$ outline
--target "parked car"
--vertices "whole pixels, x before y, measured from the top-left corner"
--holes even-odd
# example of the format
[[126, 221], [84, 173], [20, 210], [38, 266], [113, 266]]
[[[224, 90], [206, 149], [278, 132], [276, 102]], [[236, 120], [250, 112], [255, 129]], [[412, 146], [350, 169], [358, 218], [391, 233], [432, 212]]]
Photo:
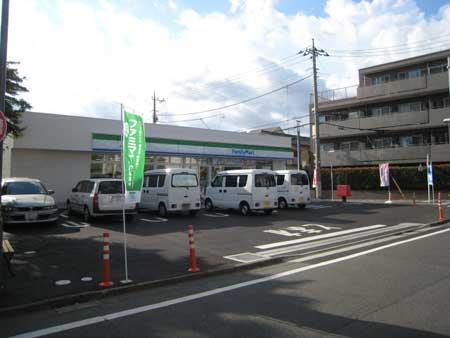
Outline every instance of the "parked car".
[[[74, 213], [81, 213], [85, 221], [87, 221], [92, 217], [115, 215], [122, 214], [124, 205], [124, 185], [122, 180], [116, 179], [87, 179], [77, 183], [66, 202], [67, 210], [69, 214]], [[125, 211], [128, 218], [132, 218], [136, 213], [136, 203], [125, 203]]]
[[309, 180], [306, 171], [300, 170], [277, 170], [276, 175], [278, 198], [278, 204], [279, 208], [283, 209], [289, 206], [296, 206], [300, 208], [304, 208], [306, 204], [311, 203], [310, 188]]
[[37, 179], [27, 178], [6, 178], [2, 180], [2, 195], [1, 200], [3, 211], [3, 219], [6, 224], [21, 223], [33, 223], [56, 222], [60, 216], [54, 200], [51, 196], [54, 192], [46, 189], [44, 185]]
[[247, 215], [253, 210], [262, 210], [267, 214], [271, 214], [278, 205], [275, 177], [276, 173], [270, 170], [258, 169], [248, 169], [246, 170], [231, 170], [219, 172], [207, 189], [205, 203], [205, 208], [210, 211], [214, 208], [233, 209], [239, 209], [242, 215]]
[[169, 212], [186, 211], [195, 216], [201, 207], [200, 192], [199, 182], [196, 171], [192, 169], [172, 168], [167, 169], [153, 170], [144, 172], [144, 181], [141, 198], [140, 208], [150, 210], [157, 210], [159, 215], [163, 218]]

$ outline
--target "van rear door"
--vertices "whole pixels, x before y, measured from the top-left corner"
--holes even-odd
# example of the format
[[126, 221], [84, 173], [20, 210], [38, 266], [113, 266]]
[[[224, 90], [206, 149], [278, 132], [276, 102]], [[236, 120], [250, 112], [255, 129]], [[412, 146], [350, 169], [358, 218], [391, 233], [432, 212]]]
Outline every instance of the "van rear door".
[[173, 173], [171, 176], [171, 181], [169, 197], [169, 206], [173, 204], [177, 204], [177, 209], [188, 210], [195, 208], [196, 203], [199, 203], [200, 197], [200, 192], [198, 178], [195, 173], [187, 172], [182, 172], [178, 173]]
[[273, 209], [277, 194], [275, 176], [270, 173], [261, 173], [259, 174], [255, 174], [254, 178], [253, 199], [253, 203], [254, 205], [250, 208], [256, 208]]

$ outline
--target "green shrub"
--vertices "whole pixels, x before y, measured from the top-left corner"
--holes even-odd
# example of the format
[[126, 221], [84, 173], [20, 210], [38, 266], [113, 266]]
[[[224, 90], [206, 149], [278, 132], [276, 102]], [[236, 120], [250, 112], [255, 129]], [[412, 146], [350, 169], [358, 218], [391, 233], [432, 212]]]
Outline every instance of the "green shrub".
[[[381, 190], [379, 175], [379, 167], [370, 167], [338, 168], [333, 168], [333, 175], [334, 185], [343, 184], [349, 184], [353, 190]], [[419, 172], [417, 166], [390, 166], [391, 182], [391, 186], [394, 186], [393, 178], [397, 182], [402, 190], [427, 190], [427, 181], [426, 168]], [[450, 190], [450, 164], [433, 165], [434, 182], [436, 191], [443, 190]], [[331, 181], [330, 172], [330, 168], [322, 168], [321, 172], [322, 184], [323, 189], [330, 189]]]

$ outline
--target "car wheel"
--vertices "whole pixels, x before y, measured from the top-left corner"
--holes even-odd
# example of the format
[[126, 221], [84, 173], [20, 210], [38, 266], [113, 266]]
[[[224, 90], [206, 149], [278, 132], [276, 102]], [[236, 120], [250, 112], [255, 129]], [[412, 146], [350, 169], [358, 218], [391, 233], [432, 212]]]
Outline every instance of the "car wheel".
[[158, 215], [161, 217], [165, 217], [167, 214], [167, 210], [164, 204], [165, 203], [160, 203], [158, 209]]
[[86, 206], [85, 205], [83, 212], [83, 220], [86, 222], [88, 222], [91, 218], [90, 212], [88, 207]]
[[301, 209], [303, 209], [307, 206], [304, 204], [298, 204], [298, 208]]
[[243, 202], [240, 205], [239, 210], [240, 208], [240, 212], [242, 216], [247, 216], [250, 212], [250, 208], [248, 204], [249, 203]]
[[212, 211], [214, 208], [212, 201], [208, 198], [207, 200], [206, 198], [205, 205], [205, 209], [209, 211]]
[[66, 205], [67, 213], [69, 216], [73, 214], [73, 212], [70, 201], [67, 201]]
[[273, 213], [273, 209], [267, 209], [263, 211], [265, 212], [264, 213], [267, 215], [269, 215]]
[[279, 198], [278, 201], [278, 205], [279, 209], [286, 209], [288, 207], [287, 204], [286, 200], [283, 198]]

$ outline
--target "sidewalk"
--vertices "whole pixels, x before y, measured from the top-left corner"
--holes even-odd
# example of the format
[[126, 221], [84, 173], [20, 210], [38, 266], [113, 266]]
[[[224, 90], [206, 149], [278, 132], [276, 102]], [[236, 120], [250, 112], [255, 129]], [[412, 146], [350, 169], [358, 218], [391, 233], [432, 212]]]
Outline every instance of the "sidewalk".
[[[347, 201], [362, 202], [380, 202], [388, 200], [388, 191], [352, 191], [352, 196], [347, 198]], [[391, 199], [393, 203], [412, 203], [413, 197], [414, 192], [416, 194], [416, 203], [428, 203], [428, 194], [426, 190], [414, 191], [403, 191], [405, 198], [404, 200], [403, 198], [397, 190], [391, 190]], [[443, 204], [447, 204], [450, 203], [450, 191], [441, 191], [441, 196]], [[322, 199], [327, 200], [331, 200], [331, 190], [322, 190]], [[339, 201], [342, 199], [336, 195], [336, 192], [334, 192], [334, 201]], [[438, 192], [435, 192], [435, 203], [437, 203], [438, 196]], [[314, 196], [314, 191], [312, 191], [312, 195]], [[433, 200], [431, 195], [431, 201]]]

